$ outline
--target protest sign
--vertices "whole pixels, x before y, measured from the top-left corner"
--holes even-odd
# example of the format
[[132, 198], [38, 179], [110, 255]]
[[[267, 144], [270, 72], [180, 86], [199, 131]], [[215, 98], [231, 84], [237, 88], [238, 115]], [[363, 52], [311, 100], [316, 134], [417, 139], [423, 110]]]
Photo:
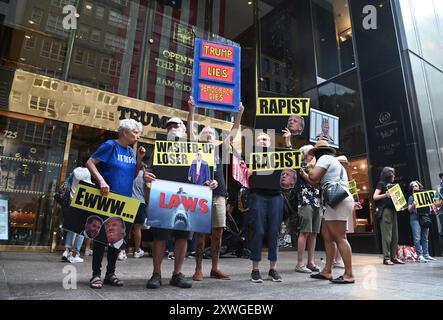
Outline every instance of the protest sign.
[[400, 186], [399, 184], [395, 184], [395, 185], [388, 189], [390, 196], [395, 207], [396, 211], [401, 211], [405, 209], [407, 205], [407, 202], [404, 196]]
[[314, 143], [321, 139], [326, 140], [331, 147], [335, 148], [339, 148], [339, 118], [335, 116], [325, 113], [315, 109], [311, 109], [310, 118], [310, 128], [309, 141]]
[[416, 208], [428, 207], [433, 205], [436, 192], [435, 190], [427, 190], [429, 191], [415, 192], [414, 192], [413, 196], [416, 203]]
[[241, 79], [240, 74], [241, 70], [240, 66], [241, 50], [239, 46], [229, 45], [214, 42], [201, 39], [195, 39], [194, 63], [193, 74], [193, 97], [198, 107], [223, 110], [223, 111], [238, 112], [238, 107], [240, 103], [241, 92], [241, 87], [240, 83]]
[[111, 192], [105, 197], [101, 195], [101, 191], [93, 185], [80, 181], [69, 208], [64, 209], [64, 219], [63, 228], [84, 236], [93, 240], [110, 245], [118, 249], [123, 248], [125, 244], [125, 238], [131, 228], [137, 213], [140, 203], [138, 200]]
[[150, 227], [207, 233], [211, 233], [212, 192], [209, 187], [192, 184], [157, 179], [152, 183], [148, 208], [148, 216], [147, 223]]

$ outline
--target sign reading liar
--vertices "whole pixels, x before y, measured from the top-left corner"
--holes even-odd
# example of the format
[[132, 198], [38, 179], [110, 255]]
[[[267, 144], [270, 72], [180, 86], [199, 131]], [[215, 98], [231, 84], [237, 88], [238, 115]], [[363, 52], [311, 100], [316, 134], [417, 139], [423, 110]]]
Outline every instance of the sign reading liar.
[[416, 208], [428, 207], [433, 205], [434, 199], [436, 192], [435, 190], [428, 190], [430, 191], [416, 192], [413, 194], [414, 200], [416, 203]]
[[239, 46], [226, 45], [196, 38], [195, 43], [194, 61], [193, 80], [193, 97], [199, 107], [223, 110], [224, 111], [237, 112], [240, 101], [240, 62], [241, 50]]

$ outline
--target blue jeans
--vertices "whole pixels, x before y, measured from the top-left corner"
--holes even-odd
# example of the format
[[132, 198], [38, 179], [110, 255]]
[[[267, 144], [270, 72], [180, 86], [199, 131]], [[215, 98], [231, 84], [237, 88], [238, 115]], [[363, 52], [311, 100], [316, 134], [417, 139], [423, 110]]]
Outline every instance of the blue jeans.
[[422, 228], [419, 223], [419, 218], [418, 214], [412, 213], [410, 217], [410, 223], [412, 231], [413, 236], [414, 246], [415, 246], [417, 255], [422, 255], [426, 257], [429, 256], [428, 245], [428, 240], [429, 228]]
[[251, 254], [250, 259], [253, 261], [261, 261], [263, 241], [265, 230], [268, 232], [268, 259], [271, 261], [277, 261], [278, 241], [283, 215], [283, 199], [282, 195], [263, 195], [255, 192], [251, 192], [249, 200], [250, 205], [250, 209], [249, 213], [250, 217], [250, 223], [252, 226], [252, 240], [250, 244]]
[[[77, 234], [74, 233], [70, 231], [66, 231], [65, 243], [65, 247], [70, 249], [74, 246], [73, 250], [77, 251], [75, 252], [80, 252], [80, 250], [82, 246], [84, 240], [84, 236]], [[75, 241], [73, 244], [74, 237], [75, 235]]]

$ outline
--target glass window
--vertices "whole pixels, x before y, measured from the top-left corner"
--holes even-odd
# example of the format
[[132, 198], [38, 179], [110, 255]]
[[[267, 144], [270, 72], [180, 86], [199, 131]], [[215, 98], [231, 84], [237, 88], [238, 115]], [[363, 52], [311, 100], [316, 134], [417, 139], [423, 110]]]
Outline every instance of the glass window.
[[321, 83], [355, 66], [355, 60], [352, 39], [352, 33], [349, 9], [348, 0], [311, 0], [313, 23], [313, 29], [317, 70], [317, 83]]
[[103, 19], [105, 14], [105, 8], [101, 6], [97, 6], [96, 9], [96, 17], [99, 19]]
[[[67, 124], [39, 119], [34, 122], [15, 119], [4, 116], [0, 118], [0, 163], [1, 169], [0, 192], [7, 194], [9, 213], [9, 239], [3, 244], [14, 245], [50, 245], [51, 230], [55, 227], [57, 221], [53, 197], [53, 193], [58, 184], [63, 158], [67, 129]], [[50, 103], [47, 101], [42, 104]]]
[[43, 18], [44, 12], [45, 11], [39, 8], [33, 8], [31, 15], [31, 21], [33, 21], [33, 24], [37, 24], [37, 25], [41, 24]]

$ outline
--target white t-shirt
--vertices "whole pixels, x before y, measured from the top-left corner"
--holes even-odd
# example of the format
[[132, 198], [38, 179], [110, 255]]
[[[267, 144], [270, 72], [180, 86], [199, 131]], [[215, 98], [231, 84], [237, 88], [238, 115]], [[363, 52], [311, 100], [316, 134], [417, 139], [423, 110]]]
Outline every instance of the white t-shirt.
[[88, 169], [84, 167], [78, 167], [74, 169], [73, 174], [73, 182], [72, 182], [70, 195], [71, 199], [72, 199], [76, 191], [79, 181], [84, 181], [92, 184], [91, 177], [91, 175]]
[[323, 188], [323, 186], [328, 183], [339, 182], [341, 173], [343, 169], [343, 176], [340, 182], [344, 187], [349, 188], [348, 177], [345, 169], [335, 157], [330, 155], [324, 155], [317, 161], [316, 166], [326, 169], [326, 172], [320, 180], [320, 184]]

